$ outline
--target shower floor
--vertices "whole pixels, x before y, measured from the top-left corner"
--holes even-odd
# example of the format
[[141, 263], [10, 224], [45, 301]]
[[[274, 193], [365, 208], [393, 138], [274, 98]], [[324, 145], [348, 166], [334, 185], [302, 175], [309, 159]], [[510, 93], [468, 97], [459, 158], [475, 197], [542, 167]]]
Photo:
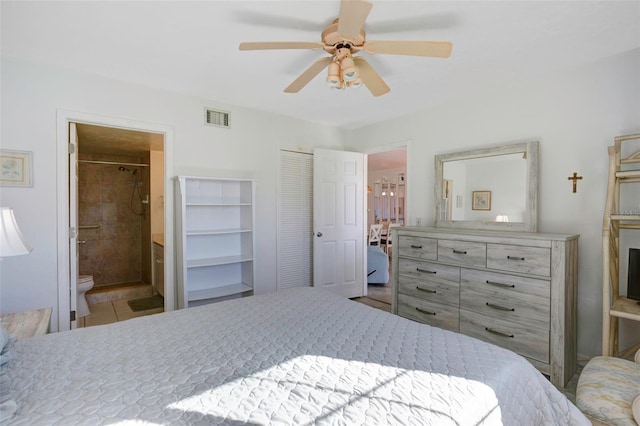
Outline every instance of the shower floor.
[[133, 312], [126, 301], [147, 297], [153, 295], [153, 289], [151, 285], [140, 282], [121, 284], [109, 286], [103, 286], [93, 289], [86, 293], [87, 299], [91, 313], [89, 316], [80, 319], [78, 323], [80, 327], [86, 327], [107, 324], [122, 321], [133, 318], [163, 312], [162, 308]]

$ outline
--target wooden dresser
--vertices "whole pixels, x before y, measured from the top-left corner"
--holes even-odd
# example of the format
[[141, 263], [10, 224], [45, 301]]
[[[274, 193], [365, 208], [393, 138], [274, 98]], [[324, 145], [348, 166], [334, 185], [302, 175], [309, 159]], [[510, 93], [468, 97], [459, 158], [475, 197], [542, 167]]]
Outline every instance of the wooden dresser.
[[393, 285], [392, 312], [407, 318], [462, 333], [509, 349], [525, 357], [557, 386], [564, 387], [575, 371], [577, 362], [576, 298], [577, 280], [578, 236], [549, 234], [432, 228], [403, 227], [394, 229], [393, 240], [397, 242], [392, 253]]

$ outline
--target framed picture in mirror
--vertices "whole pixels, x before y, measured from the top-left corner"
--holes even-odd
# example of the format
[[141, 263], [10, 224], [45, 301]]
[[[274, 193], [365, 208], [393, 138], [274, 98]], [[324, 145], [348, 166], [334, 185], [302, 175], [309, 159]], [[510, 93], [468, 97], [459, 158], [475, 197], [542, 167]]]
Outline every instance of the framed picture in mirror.
[[472, 191], [472, 210], [491, 210], [491, 191]]

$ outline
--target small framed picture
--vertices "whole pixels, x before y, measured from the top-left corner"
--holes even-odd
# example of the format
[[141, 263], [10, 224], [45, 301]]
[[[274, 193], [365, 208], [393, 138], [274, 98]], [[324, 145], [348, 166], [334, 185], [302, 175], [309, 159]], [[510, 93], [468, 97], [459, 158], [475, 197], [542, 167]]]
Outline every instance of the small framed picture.
[[0, 185], [5, 186], [23, 186], [28, 187], [32, 186], [32, 153], [27, 151], [0, 150]]
[[491, 191], [472, 191], [472, 210], [491, 210]]

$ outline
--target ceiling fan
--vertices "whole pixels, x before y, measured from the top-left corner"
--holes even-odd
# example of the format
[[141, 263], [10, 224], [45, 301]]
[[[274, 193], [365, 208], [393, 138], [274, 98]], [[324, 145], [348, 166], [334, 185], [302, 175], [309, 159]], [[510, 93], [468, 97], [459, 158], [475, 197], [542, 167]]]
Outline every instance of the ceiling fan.
[[323, 50], [330, 55], [319, 59], [306, 70], [283, 91], [287, 93], [297, 93], [324, 69], [328, 68], [327, 84], [332, 88], [341, 90], [347, 87], [359, 87], [364, 84], [375, 97], [386, 94], [391, 90], [386, 83], [364, 58], [355, 55], [363, 51], [372, 54], [391, 54], [443, 58], [447, 58], [451, 55], [452, 43], [447, 41], [367, 41], [363, 26], [373, 5], [369, 0], [341, 0], [339, 16], [321, 32], [321, 42], [243, 42], [239, 45], [240, 50], [310, 49], [315, 50]]

